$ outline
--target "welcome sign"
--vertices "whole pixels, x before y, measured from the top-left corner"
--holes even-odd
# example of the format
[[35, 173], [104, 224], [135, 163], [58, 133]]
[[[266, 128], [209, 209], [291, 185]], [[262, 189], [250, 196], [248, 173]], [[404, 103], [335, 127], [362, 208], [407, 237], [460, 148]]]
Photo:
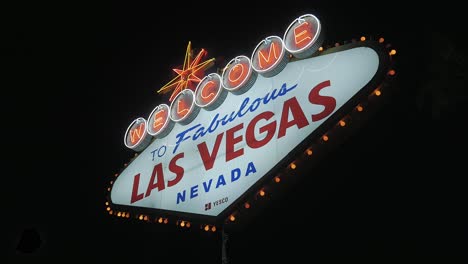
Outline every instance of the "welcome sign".
[[283, 37], [275, 36], [267, 37], [258, 44], [250, 57], [238, 55], [226, 65], [221, 73], [211, 73], [196, 81], [196, 75], [179, 71], [186, 79], [193, 78], [197, 83], [195, 91], [184, 87], [173, 93], [170, 104], [160, 104], [145, 118], [140, 116], [129, 125], [124, 137], [124, 145], [140, 153], [118, 176], [113, 183], [110, 193], [110, 202], [114, 205], [196, 217], [200, 216], [212, 219], [223, 217], [248, 193], [257, 191], [262, 182], [273, 178], [278, 169], [288, 163], [294, 155], [304, 151], [303, 143], [319, 137], [339, 121], [341, 117], [355, 107], [358, 101], [366, 96], [380, 84], [388, 70], [389, 55], [376, 41], [357, 42], [318, 52], [323, 39], [320, 21], [314, 15], [306, 14], [294, 20], [287, 29]]

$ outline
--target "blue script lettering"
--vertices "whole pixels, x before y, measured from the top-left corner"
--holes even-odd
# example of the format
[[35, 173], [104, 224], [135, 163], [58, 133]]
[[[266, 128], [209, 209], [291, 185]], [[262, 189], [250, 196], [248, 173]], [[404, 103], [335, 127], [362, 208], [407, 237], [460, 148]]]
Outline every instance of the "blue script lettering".
[[[280, 89], [275, 89], [267, 94], [263, 97], [256, 98], [252, 100], [248, 97], [246, 97], [237, 110], [225, 115], [221, 118], [218, 112], [211, 121], [207, 128], [203, 127], [201, 124], [197, 124], [183, 131], [176, 135], [176, 140], [175, 147], [172, 153], [176, 153], [178, 148], [181, 143], [191, 138], [193, 142], [194, 141], [205, 136], [206, 135], [215, 132], [220, 126], [225, 126], [230, 123], [237, 119], [242, 117], [249, 112], [254, 112], [259, 109], [261, 103], [264, 105], [266, 105], [273, 101], [277, 98], [285, 95], [297, 87], [297, 84], [294, 85], [288, 88], [284, 82]], [[196, 130], [193, 135], [188, 132]]]

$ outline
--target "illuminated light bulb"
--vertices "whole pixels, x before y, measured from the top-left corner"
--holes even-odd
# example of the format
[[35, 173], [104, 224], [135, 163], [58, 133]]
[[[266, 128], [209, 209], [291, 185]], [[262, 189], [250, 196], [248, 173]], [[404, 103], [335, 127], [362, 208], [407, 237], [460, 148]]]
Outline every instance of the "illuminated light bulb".
[[106, 210], [109, 211], [112, 209], [109, 207], [107, 207]]
[[341, 45], [337, 42], [336, 44], [335, 42], [335, 47], [337, 47]]
[[143, 220], [144, 219], [146, 222], [148, 220], [148, 216], [144, 216]]
[[291, 163], [290, 166], [290, 168], [294, 170], [297, 166], [296, 165], [295, 163]]
[[276, 176], [274, 180], [275, 180], [276, 183], [279, 183], [281, 181], [280, 177]]
[[366, 39], [365, 35], [364, 37], [363, 35], [360, 39], [361, 41], [365, 41]]
[[124, 163], [125, 168], [127, 165], [127, 163]]
[[117, 217], [120, 217], [121, 216], [121, 212], [118, 212], [117, 215]]
[[388, 71], [388, 75], [392, 76], [395, 75], [396, 71], [395, 73], [395, 70], [391, 69], [393, 70]]
[[216, 227], [214, 225], [211, 229], [212, 232], [215, 232], [216, 231]]
[[379, 39], [379, 43], [382, 43], [386, 40], [382, 37], [380, 38]]
[[342, 127], [346, 126], [346, 122], [344, 120], [340, 120], [339, 123], [340, 126]]
[[186, 225], [187, 228], [190, 228], [191, 225], [190, 222], [187, 222]]
[[205, 231], [209, 231], [209, 226], [207, 224], [204, 229]]
[[395, 55], [396, 53], [396, 51], [397, 50], [393, 49], [389, 52], [389, 55]]
[[362, 112], [363, 111], [363, 107], [360, 105], [358, 105], [356, 109], [357, 109], [358, 112]]
[[322, 137], [323, 141], [328, 141], [329, 139], [330, 138], [326, 135], [325, 135]]
[[167, 224], [168, 223], [168, 219], [166, 219], [168, 218], [164, 219], [164, 224]]
[[117, 173], [113, 176], [117, 177], [119, 175]]
[[184, 227], [185, 226], [185, 222], [183, 220], [180, 224], [181, 227]]
[[108, 186], [107, 191], [110, 191], [112, 189], [109, 187]]
[[234, 215], [231, 215], [229, 218], [229, 220], [233, 222], [234, 220], [235, 222], [235, 218], [236, 219]]
[[318, 49], [320, 52], [323, 51], [323, 47], [319, 47], [319, 49]]
[[130, 213], [128, 212], [127, 211], [126, 218], [130, 218]]
[[244, 206], [247, 210], [248, 209], [250, 208], [250, 204], [249, 203], [245, 203]]
[[113, 213], [112, 209], [111, 211], [110, 209], [109, 214], [112, 215]]
[[375, 94], [376, 96], [380, 96], [381, 95], [381, 91], [379, 90], [375, 90]]
[[311, 156], [313, 153], [314, 152], [310, 149], [307, 149], [306, 152], [308, 156]]
[[263, 197], [265, 194], [264, 190], [260, 190], [259, 194], [261, 194], [259, 195]]
[[143, 220], [143, 215], [140, 215], [138, 219], [141, 220]]
[[105, 202], [105, 205], [108, 206], [109, 204], [109, 202]]
[[113, 181], [111, 181], [110, 183], [112, 186], [113, 182]]
[[163, 221], [164, 220], [160, 217], [158, 220], [158, 223], [162, 223]]

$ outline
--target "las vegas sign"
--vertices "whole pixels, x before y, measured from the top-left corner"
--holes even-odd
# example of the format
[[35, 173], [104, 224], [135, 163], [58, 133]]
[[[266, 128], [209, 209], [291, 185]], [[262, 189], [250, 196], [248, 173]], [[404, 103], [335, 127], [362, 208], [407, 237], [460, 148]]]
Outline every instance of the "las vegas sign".
[[[250, 56], [240, 55], [230, 60], [219, 73], [212, 73], [201, 76], [196, 74], [211, 64], [212, 60], [202, 62], [204, 49], [194, 58], [186, 57], [183, 69], [175, 70], [180, 78], [168, 85], [173, 92], [169, 102], [156, 105], [153, 111], [146, 116], [136, 118], [129, 126], [124, 136], [124, 145], [139, 154], [110, 182], [107, 211], [128, 218], [131, 212], [146, 220], [152, 217], [160, 222], [168, 220], [162, 216], [175, 216], [185, 219], [194, 219], [215, 222], [225, 219], [253, 193], [259, 192], [265, 183], [272, 180], [280, 169], [285, 167], [299, 154], [307, 150], [307, 144], [320, 138], [382, 83], [390, 72], [391, 55], [380, 41], [362, 40], [326, 49], [321, 48], [323, 37], [322, 26], [318, 18], [308, 13], [294, 20], [287, 28], [283, 36], [269, 36], [259, 42]], [[191, 48], [189, 42], [188, 55]]]

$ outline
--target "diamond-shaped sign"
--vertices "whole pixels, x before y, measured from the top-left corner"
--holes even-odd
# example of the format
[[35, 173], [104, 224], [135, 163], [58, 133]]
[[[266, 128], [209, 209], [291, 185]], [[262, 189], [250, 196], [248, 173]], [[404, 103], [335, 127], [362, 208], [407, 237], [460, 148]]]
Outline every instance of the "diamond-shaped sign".
[[220, 74], [212, 73], [201, 79], [195, 91], [184, 89], [174, 96], [170, 106], [161, 103], [147, 118], [137, 118], [129, 127], [125, 136], [125, 142], [128, 147], [141, 152], [118, 176], [113, 183], [109, 197], [113, 206], [163, 213], [217, 220], [226, 216], [249, 193], [258, 191], [265, 181], [273, 179], [278, 170], [285, 167], [297, 154], [305, 151], [304, 143], [319, 138], [357, 105], [359, 101], [380, 85], [389, 69], [389, 54], [375, 41], [363, 41], [345, 45], [318, 52], [321, 29], [320, 24], [313, 15], [306, 15], [292, 22], [283, 39], [275, 36], [269, 37], [258, 44], [251, 58], [239, 56], [231, 60]]
[[214, 110], [210, 111], [201, 110], [189, 124], [184, 125], [176, 124], [169, 135], [162, 138], [156, 138], [116, 179], [111, 192], [111, 201], [116, 204], [211, 216], [218, 216], [232, 205], [258, 182], [274, 171], [277, 166], [290, 155], [293, 150], [316, 131], [343, 108], [352, 99], [362, 91], [375, 88], [382, 76], [383, 58], [375, 48], [362, 45], [290, 63], [279, 74], [270, 78], [259, 76], [247, 92], [239, 95], [228, 93], [224, 103]]

